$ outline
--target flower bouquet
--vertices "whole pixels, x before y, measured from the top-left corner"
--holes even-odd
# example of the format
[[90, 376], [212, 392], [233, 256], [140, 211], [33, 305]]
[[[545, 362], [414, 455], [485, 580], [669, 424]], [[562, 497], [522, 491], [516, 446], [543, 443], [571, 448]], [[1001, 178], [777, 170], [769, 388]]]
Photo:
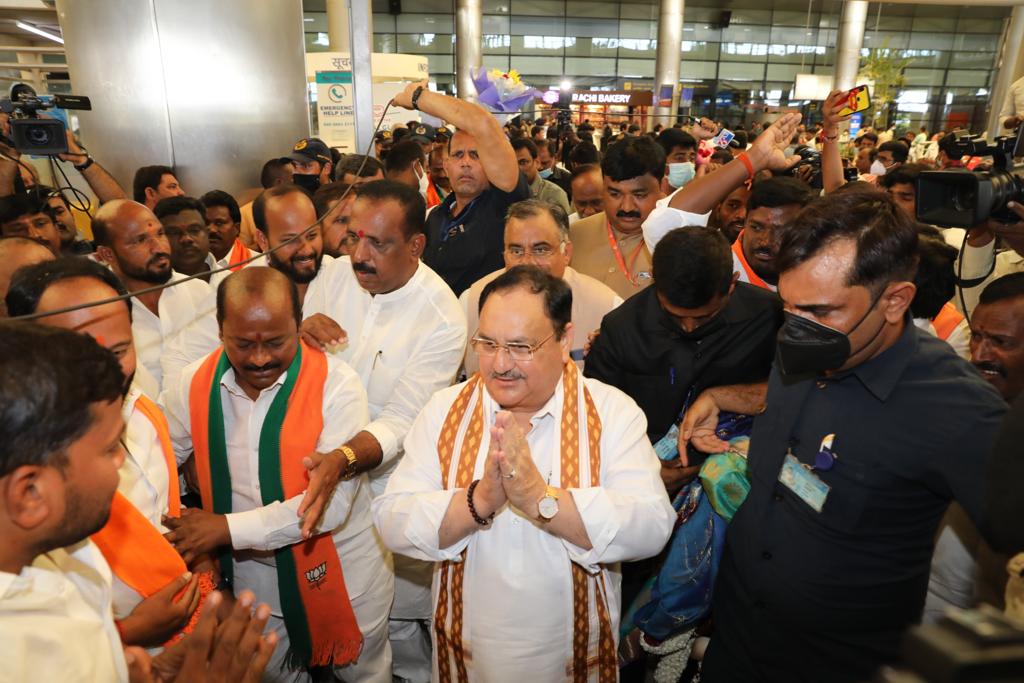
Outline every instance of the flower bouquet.
[[475, 68], [471, 71], [472, 79], [477, 91], [477, 101], [491, 112], [503, 124], [518, 114], [523, 105], [541, 94], [538, 90], [526, 86], [522, 81], [517, 71], [511, 70], [506, 73], [496, 69]]

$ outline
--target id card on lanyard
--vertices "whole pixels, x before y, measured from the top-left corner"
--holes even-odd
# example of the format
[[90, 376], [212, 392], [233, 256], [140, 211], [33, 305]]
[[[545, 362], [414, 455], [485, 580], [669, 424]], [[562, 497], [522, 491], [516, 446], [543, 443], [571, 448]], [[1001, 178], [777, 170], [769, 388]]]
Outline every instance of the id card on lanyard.
[[606, 221], [607, 238], [612, 251], [614, 255], [619, 269], [628, 281], [635, 287], [639, 287], [639, 280], [642, 278], [650, 279], [650, 273], [641, 273], [633, 274], [632, 270], [641, 251], [644, 247], [644, 243], [642, 239], [636, 248], [630, 256], [629, 264], [627, 265], [615, 236], [610, 222]]

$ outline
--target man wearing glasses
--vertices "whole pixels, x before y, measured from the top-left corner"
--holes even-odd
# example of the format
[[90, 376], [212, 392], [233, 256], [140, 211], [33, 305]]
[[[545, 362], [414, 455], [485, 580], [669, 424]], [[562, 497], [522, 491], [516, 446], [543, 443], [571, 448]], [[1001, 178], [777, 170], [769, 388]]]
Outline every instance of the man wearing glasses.
[[623, 392], [583, 376], [570, 360], [572, 292], [566, 282], [531, 266], [515, 266], [487, 285], [481, 295], [480, 325], [473, 342], [481, 368], [469, 381], [437, 392], [416, 419], [405, 441], [406, 454], [373, 506], [374, 520], [385, 544], [396, 553], [434, 562], [434, 680], [512, 680], [527, 667], [535, 680], [611, 680], [617, 678], [616, 641], [620, 617], [619, 562], [652, 556], [662, 549], [675, 517], [664, 491], [642, 413]]
[[[480, 296], [485, 286], [515, 265], [534, 265], [554, 277], [564, 279], [573, 293], [571, 318], [573, 322], [570, 356], [582, 368], [583, 348], [589, 333], [598, 328], [604, 315], [622, 303], [622, 298], [609, 287], [596, 279], [578, 272], [568, 265], [572, 255], [572, 243], [569, 238], [568, 218], [560, 207], [541, 200], [533, 199], [514, 203], [506, 214], [503, 253], [506, 268], [494, 272], [478, 280], [459, 297], [466, 315], [468, 332], [471, 336], [477, 330]], [[472, 345], [467, 345], [464, 363], [466, 375], [471, 375], [479, 369], [479, 361]]]

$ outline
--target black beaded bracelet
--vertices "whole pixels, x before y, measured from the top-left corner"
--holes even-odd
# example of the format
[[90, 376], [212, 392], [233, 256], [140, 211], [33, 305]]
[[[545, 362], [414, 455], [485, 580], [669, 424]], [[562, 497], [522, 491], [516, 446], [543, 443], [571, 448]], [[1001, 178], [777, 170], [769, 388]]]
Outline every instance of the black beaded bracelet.
[[473, 500], [473, 494], [480, 480], [478, 479], [472, 482], [467, 489], [467, 502], [470, 513], [476, 523], [482, 526], [488, 526], [495, 516], [493, 512], [486, 518], [480, 517], [476, 510]]

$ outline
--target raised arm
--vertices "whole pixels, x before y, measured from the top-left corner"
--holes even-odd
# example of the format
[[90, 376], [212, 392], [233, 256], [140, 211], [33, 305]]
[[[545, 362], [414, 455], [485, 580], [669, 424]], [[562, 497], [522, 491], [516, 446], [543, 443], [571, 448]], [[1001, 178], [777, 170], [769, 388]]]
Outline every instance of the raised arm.
[[411, 83], [394, 98], [394, 104], [412, 110], [412, 97], [418, 88], [423, 88], [416, 103], [419, 110], [443, 120], [472, 135], [479, 142], [478, 153], [480, 161], [490, 183], [495, 187], [506, 192], [511, 192], [519, 183], [519, 170], [515, 152], [505, 135], [501, 125], [493, 115], [477, 104], [427, 90], [427, 81]]
[[786, 168], [799, 160], [798, 156], [786, 157], [784, 150], [789, 145], [802, 116], [797, 113], [790, 113], [781, 117], [759, 135], [749, 150], [744, 153], [749, 166], [739, 157], [710, 173], [696, 178], [671, 197], [669, 207], [695, 214], [705, 214], [714, 208], [730, 193], [758, 172], [765, 169], [778, 170]]
[[849, 116], [840, 116], [839, 112], [846, 106], [845, 91], [833, 90], [823, 104], [823, 128], [822, 173], [823, 187], [826, 193], [831, 193], [846, 183], [843, 171], [843, 167], [839, 144], [840, 124], [847, 120]]
[[127, 195], [115, 179], [97, 162], [84, 150], [79, 146], [69, 129], [66, 131], [69, 153], [59, 155], [60, 160], [72, 163], [86, 181], [96, 196], [101, 205], [115, 199], [129, 199]]

